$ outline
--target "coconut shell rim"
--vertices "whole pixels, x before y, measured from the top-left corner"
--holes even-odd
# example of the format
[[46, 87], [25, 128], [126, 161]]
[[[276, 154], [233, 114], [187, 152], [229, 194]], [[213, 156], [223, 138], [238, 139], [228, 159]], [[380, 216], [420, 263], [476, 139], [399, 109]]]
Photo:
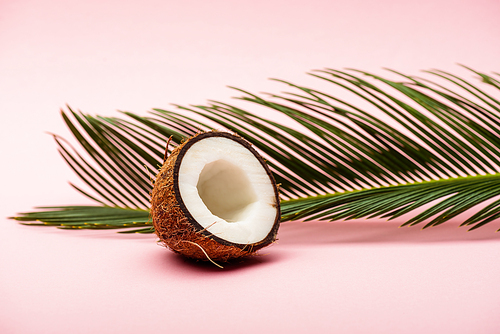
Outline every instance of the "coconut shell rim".
[[[281, 215], [279, 193], [274, 176], [262, 157], [252, 146], [252, 145], [240, 136], [226, 132], [216, 132], [214, 131], [201, 133], [191, 138], [183, 144], [176, 158], [173, 171], [173, 185], [175, 197], [177, 198], [178, 204], [188, 221], [195, 229], [199, 233], [223, 245], [236, 247], [246, 251], [252, 252], [267, 246], [275, 241], [280, 222]], [[199, 141], [211, 137], [222, 137], [233, 140], [242, 145], [249, 150], [260, 163], [266, 172], [272, 184], [275, 193], [276, 209], [276, 215], [274, 221], [273, 226], [266, 237], [260, 241], [250, 244], [246, 244], [234, 243], [219, 237], [208, 231], [206, 227], [201, 226], [188, 210], [181, 196], [178, 182], [180, 166], [184, 156], [190, 147]]]

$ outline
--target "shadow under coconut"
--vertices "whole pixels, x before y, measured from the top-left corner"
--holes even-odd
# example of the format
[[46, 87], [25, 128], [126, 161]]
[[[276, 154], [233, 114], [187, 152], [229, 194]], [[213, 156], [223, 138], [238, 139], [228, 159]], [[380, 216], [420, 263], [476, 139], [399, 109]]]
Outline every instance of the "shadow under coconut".
[[398, 227], [404, 222], [400, 221], [392, 222], [384, 222], [374, 219], [374, 220], [330, 222], [288, 222], [282, 223], [278, 236], [278, 245], [302, 245], [364, 243], [430, 243], [476, 241], [500, 241], [500, 233], [496, 233], [499, 224], [490, 224], [469, 232], [466, 227], [459, 227], [460, 223], [451, 221], [444, 224], [422, 230], [424, 224], [411, 227]]
[[221, 268], [209, 261], [196, 260], [187, 258], [181, 255], [168, 251], [160, 255], [160, 259], [166, 267], [173, 265], [187, 271], [199, 273], [208, 273], [221, 274], [229, 272], [243, 271], [254, 267], [266, 265], [279, 261], [281, 258], [280, 253], [275, 254], [275, 252], [269, 253], [265, 253], [265, 249], [263, 252], [245, 258], [235, 259], [228, 262], [218, 262], [216, 263], [224, 268]]

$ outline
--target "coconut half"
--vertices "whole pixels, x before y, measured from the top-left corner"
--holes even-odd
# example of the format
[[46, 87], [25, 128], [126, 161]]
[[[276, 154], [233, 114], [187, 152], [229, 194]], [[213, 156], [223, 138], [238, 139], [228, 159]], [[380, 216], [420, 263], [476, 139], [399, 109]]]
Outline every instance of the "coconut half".
[[158, 173], [152, 193], [151, 206], [151, 213], [156, 233], [162, 242], [169, 248], [176, 252], [195, 259], [225, 261], [250, 255], [259, 249], [273, 243], [276, 239], [280, 218], [279, 193], [273, 176], [263, 159], [250, 144], [240, 137], [229, 133], [215, 131], [200, 133], [184, 142], [172, 152]]

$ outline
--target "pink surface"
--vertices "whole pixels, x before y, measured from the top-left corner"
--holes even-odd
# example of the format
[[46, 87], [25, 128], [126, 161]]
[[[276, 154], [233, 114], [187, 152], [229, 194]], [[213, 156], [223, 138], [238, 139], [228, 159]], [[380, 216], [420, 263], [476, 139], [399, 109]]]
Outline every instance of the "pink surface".
[[[274, 77], [312, 86], [318, 83], [303, 73], [312, 69], [352, 67], [383, 74], [382, 66], [413, 74], [421, 69], [436, 68], [463, 73], [454, 63], [462, 63], [482, 71], [499, 71], [500, 3], [496, 1], [276, 1], [55, 1], [4, 1], [0, 2], [0, 92], [2, 172], [1, 218], [41, 205], [78, 204], [91, 203], [72, 190], [65, 181], [79, 181], [60, 158], [48, 131], [70, 137], [57, 111], [66, 104], [86, 112], [114, 116], [117, 109], [142, 113], [153, 107], [168, 108], [170, 103], [194, 104], [213, 99], [229, 102], [236, 93], [225, 87], [230, 84], [253, 92], [278, 92], [286, 88], [265, 78]], [[196, 266], [159, 247], [154, 236], [121, 236], [113, 232], [61, 231], [57, 229], [25, 227], [3, 218], [0, 234], [0, 333], [164, 333], [168, 332], [243, 333], [273, 332], [306, 333], [499, 333], [500, 267], [497, 256], [500, 250], [499, 221], [469, 234], [454, 221], [425, 232], [417, 228], [398, 229], [396, 224], [376, 220], [339, 223], [285, 223], [281, 229], [278, 242], [249, 263], [220, 270], [211, 266]]]

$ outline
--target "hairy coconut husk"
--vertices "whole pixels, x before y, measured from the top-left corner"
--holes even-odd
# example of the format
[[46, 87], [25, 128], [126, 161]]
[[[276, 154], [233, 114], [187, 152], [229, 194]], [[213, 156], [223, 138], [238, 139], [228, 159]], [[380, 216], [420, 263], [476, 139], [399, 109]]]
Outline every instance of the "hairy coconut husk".
[[[211, 260], [225, 262], [232, 259], [245, 257], [254, 254], [255, 251], [272, 243], [276, 240], [280, 217], [279, 200], [278, 190], [274, 179], [269, 169], [260, 155], [244, 140], [239, 136], [223, 132], [212, 131], [200, 133], [190, 138], [174, 149], [165, 161], [158, 174], [151, 195], [151, 214], [156, 233], [162, 243], [170, 249], [189, 258], [204, 260]], [[251, 151], [265, 169], [275, 189], [277, 214], [273, 227], [266, 238], [254, 244], [245, 245], [229, 242], [214, 235], [198, 224], [188, 211], [181, 197], [177, 183], [180, 164], [185, 153], [193, 144], [207, 137], [220, 136], [237, 141]]]

